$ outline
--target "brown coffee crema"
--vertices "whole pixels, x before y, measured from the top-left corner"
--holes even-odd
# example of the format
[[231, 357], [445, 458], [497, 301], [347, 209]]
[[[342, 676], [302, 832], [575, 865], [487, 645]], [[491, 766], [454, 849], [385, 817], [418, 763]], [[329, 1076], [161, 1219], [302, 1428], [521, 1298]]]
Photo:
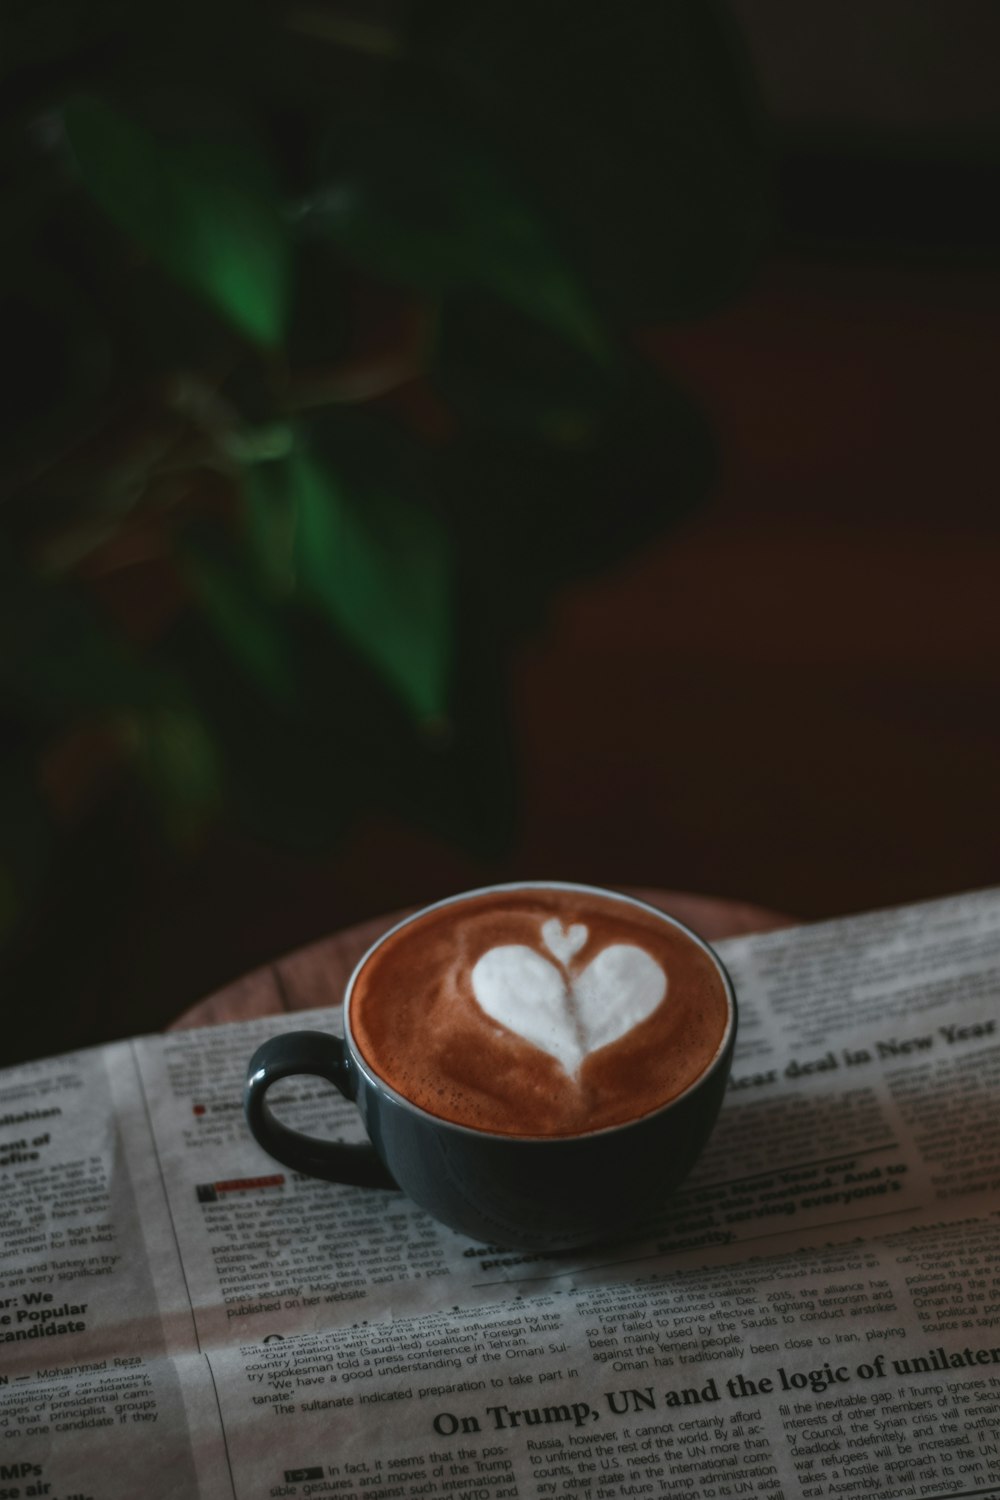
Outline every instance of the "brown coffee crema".
[[[439, 907], [393, 933], [368, 959], [355, 980], [350, 1000], [350, 1025], [359, 1050], [372, 1069], [396, 1091], [430, 1113], [475, 1129], [517, 1136], [574, 1135], [625, 1123], [659, 1108], [692, 1084], [715, 1057], [728, 1027], [729, 1007], [725, 983], [708, 953], [673, 925], [630, 903], [583, 891], [545, 887], [493, 891]], [[494, 997], [510, 991], [484, 991], [482, 979], [503, 968], [510, 956], [513, 976], [524, 973], [525, 991], [554, 1006], [555, 1025], [579, 1054], [559, 1057], [521, 1034], [531, 1023], [527, 1010], [498, 1021]], [[616, 973], [630, 987], [633, 969], [639, 972], [647, 1012], [631, 1025], [638, 1000], [617, 1018]], [[666, 995], [657, 1001], [656, 964], [666, 976]], [[474, 976], [494, 1014], [488, 1014], [474, 992]], [[628, 1030], [601, 1046], [609, 1027]]]

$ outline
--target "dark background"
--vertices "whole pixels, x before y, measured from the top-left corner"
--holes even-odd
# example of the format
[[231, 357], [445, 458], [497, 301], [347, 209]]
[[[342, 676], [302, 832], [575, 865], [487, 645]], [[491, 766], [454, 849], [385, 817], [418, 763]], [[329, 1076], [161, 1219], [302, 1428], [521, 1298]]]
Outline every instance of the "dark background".
[[[118, 886], [101, 923], [71, 915], [30, 935], [40, 981], [27, 1008], [10, 992], [14, 1058], [158, 1028], [198, 998], [270, 958], [349, 923], [488, 880], [549, 877], [666, 887], [752, 901], [810, 919], [982, 886], [1000, 880], [997, 579], [997, 392], [1000, 387], [1000, 248], [987, 206], [996, 199], [1000, 114], [996, 79], [1000, 21], [994, 6], [968, 2], [798, 5], [792, 0], [734, 0], [774, 127], [780, 227], [754, 284], [727, 308], [694, 325], [644, 331], [642, 343], [702, 404], [720, 441], [720, 471], [709, 500], [680, 526], [598, 577], [562, 590], [541, 627], [513, 651], [504, 673], [520, 787], [512, 844], [502, 857], [476, 858], [389, 815], [364, 815], [332, 853], [307, 858], [216, 830], [193, 860], [142, 847], [124, 903]], [[92, 836], [80, 835], [60, 877], [65, 892], [81, 881], [99, 889], [127, 803]]]

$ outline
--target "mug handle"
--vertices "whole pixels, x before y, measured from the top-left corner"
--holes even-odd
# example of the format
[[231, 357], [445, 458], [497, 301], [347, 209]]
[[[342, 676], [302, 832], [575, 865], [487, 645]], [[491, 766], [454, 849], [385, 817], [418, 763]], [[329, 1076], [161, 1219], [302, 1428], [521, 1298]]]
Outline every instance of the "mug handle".
[[357, 1093], [347, 1065], [346, 1047], [341, 1039], [318, 1031], [297, 1031], [273, 1037], [257, 1048], [249, 1063], [244, 1095], [245, 1118], [255, 1139], [276, 1160], [291, 1169], [318, 1178], [344, 1184], [398, 1190], [398, 1186], [370, 1143], [351, 1145], [312, 1137], [282, 1124], [274, 1116], [265, 1098], [269, 1089], [280, 1080], [293, 1075], [317, 1076], [332, 1083], [352, 1103]]

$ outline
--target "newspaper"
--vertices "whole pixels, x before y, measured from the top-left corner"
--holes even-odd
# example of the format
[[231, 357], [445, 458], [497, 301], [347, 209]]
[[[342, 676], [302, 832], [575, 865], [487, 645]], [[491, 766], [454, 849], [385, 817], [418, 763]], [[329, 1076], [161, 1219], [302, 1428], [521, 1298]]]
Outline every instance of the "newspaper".
[[[708, 1150], [685, 1188], [633, 1238], [586, 1253], [534, 1254], [474, 1243], [439, 1225], [397, 1193], [331, 1186], [282, 1169], [249, 1138], [240, 1109], [245, 1062], [260, 1039], [289, 1027], [288, 1016], [135, 1040], [15, 1067], [0, 1074], [0, 1500], [335, 1496], [341, 1499], [682, 1496], [707, 1497], [1000, 1496], [1000, 889], [718, 944], [740, 996], [741, 1028], [728, 1099]], [[316, 1079], [278, 1085], [274, 1108], [298, 1127], [349, 1139], [361, 1136], [354, 1109]], [[304, 1013], [295, 1023], [337, 1028], [337, 1010]]]

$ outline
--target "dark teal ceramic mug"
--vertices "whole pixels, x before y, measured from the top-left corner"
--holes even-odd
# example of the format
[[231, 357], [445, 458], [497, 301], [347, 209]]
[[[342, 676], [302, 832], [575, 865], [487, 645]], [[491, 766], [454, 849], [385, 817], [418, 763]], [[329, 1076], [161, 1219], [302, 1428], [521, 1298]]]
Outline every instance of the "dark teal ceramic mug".
[[[480, 1241], [534, 1249], [575, 1248], [626, 1234], [660, 1206], [688, 1174], [712, 1132], [725, 1092], [737, 1029], [737, 1001], [726, 969], [709, 945], [678, 920], [630, 896], [564, 882], [528, 882], [473, 891], [433, 904], [391, 929], [364, 955], [346, 987], [343, 1039], [318, 1031], [295, 1031], [267, 1040], [250, 1059], [245, 1094], [246, 1119], [255, 1138], [277, 1161], [298, 1172], [364, 1188], [401, 1190], [445, 1224]], [[271, 1085], [294, 1075], [320, 1076], [357, 1105], [370, 1141], [349, 1145], [302, 1134], [279, 1122], [267, 1103]]]

